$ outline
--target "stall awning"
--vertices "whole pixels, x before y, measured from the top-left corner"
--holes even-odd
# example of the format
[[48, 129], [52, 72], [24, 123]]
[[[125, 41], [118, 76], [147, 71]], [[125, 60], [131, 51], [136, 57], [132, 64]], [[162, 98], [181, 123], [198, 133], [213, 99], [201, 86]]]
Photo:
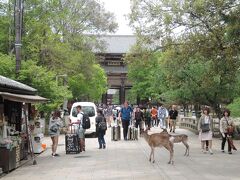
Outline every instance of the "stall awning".
[[16, 94], [4, 92], [0, 92], [0, 96], [1, 96], [5, 99], [12, 101], [20, 102], [31, 103], [41, 103], [46, 102], [49, 100], [40, 96], [34, 95], [28, 95]]

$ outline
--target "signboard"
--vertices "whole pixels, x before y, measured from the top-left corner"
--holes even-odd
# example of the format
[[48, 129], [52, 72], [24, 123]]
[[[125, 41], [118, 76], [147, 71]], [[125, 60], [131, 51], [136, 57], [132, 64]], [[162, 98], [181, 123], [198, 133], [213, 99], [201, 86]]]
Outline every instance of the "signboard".
[[80, 151], [79, 143], [79, 139], [77, 134], [66, 134], [65, 138], [66, 150], [66, 154], [73, 153], [79, 153]]

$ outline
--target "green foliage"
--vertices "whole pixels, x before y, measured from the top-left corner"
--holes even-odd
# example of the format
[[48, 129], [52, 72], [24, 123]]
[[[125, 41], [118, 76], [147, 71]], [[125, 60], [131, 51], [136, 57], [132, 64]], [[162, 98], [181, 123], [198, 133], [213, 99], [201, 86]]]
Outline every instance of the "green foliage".
[[0, 30], [1, 28], [0, 35], [0, 52], [7, 53], [8, 51], [8, 36], [5, 35], [8, 34], [9, 28], [9, 23], [7, 19], [7, 16], [4, 17], [1, 17], [0, 20]]
[[87, 77], [86, 78], [83, 74], [79, 73], [73, 76], [69, 79], [69, 84], [70, 88], [73, 93], [73, 96], [79, 100], [91, 100], [98, 101], [106, 91], [107, 89], [107, 79], [104, 70], [98, 65], [94, 64], [93, 67], [90, 68], [89, 76]]
[[62, 103], [65, 99], [70, 99], [72, 96], [71, 92], [68, 90], [66, 86], [59, 86], [56, 81], [56, 78], [57, 74], [48, 70], [47, 68], [41, 66], [37, 66], [35, 62], [33, 61], [22, 62], [22, 68], [19, 74], [18, 79], [20, 81], [33, 87], [38, 90], [38, 94], [50, 100], [50, 101], [47, 106], [47, 108], [41, 107], [43, 109], [48, 109], [48, 111], [58, 108]]
[[[30, 9], [26, 15], [27, 35], [25, 41], [26, 55], [37, 61], [39, 65], [45, 66], [58, 74], [67, 74], [69, 81], [68, 85], [73, 94], [73, 98], [78, 99], [98, 100], [101, 96], [102, 93], [106, 91], [106, 76], [102, 69], [96, 64], [95, 55], [91, 50], [97, 45], [96, 36], [87, 36], [82, 33], [89, 32], [99, 33], [108, 32], [113, 32], [117, 26], [111, 13], [105, 11], [102, 5], [95, 0], [87, 1], [59, 1], [53, 0], [55, 1], [46, 1], [38, 2], [34, 1], [28, 5], [26, 9]], [[31, 9], [34, 2], [39, 5], [35, 9]]]
[[[103, 69], [97, 64], [93, 49], [97, 49], [102, 48], [98, 39], [98, 34], [103, 34], [107, 32], [113, 33], [117, 27], [113, 14], [105, 10], [102, 4], [95, 0], [68, 0], [64, 1], [54, 0], [29, 0], [24, 3], [23, 31], [22, 42], [22, 65], [18, 80], [31, 86], [38, 90], [38, 94], [49, 99], [51, 102], [38, 108], [40, 108], [48, 111], [58, 107], [64, 100], [73, 98], [81, 100], [86, 99], [93, 101], [99, 100], [102, 94], [106, 92], [107, 83], [106, 79], [106, 75]], [[14, 25], [12, 21], [13, 17], [13, 13], [14, 1], [10, 0], [8, 3], [0, 2], [0, 52], [5, 54], [12, 53], [12, 49], [14, 44], [14, 39], [12, 38], [14, 34], [12, 28]], [[0, 54], [0, 60], [1, 64], [0, 71], [1, 75], [14, 78], [15, 76], [15, 61], [8, 56]], [[68, 82], [67, 86], [58, 86], [55, 78], [66, 73]], [[85, 35], [90, 33], [96, 35]]]
[[140, 97], [144, 99], [148, 99], [149, 97], [153, 97], [156, 95], [154, 90], [152, 89], [155, 88], [151, 86], [155, 83], [155, 79], [154, 70], [156, 66], [157, 68], [157, 58], [148, 51], [143, 49], [140, 48], [142, 47], [135, 47], [137, 48], [133, 50], [133, 53], [129, 54], [125, 57], [125, 60], [128, 64], [128, 72], [129, 70], [128, 76], [130, 80], [131, 80], [133, 84], [132, 93], [136, 94]]
[[55, 72], [49, 71], [46, 67], [40, 66], [37, 65], [36, 62], [32, 61], [28, 61], [22, 62], [22, 67], [20, 72], [17, 78], [16, 79], [15, 72], [15, 58], [14, 60], [11, 56], [5, 55], [4, 55], [0, 53], [0, 64], [1, 62], [0, 71], [0, 75], [1, 75], [14, 79], [30, 86], [38, 90], [38, 95], [42, 96], [50, 100], [49, 104], [39, 105], [39, 110], [43, 110], [47, 112], [49, 112], [59, 107], [65, 99], [69, 99], [72, 98], [72, 93], [68, 90], [66, 86], [61, 86], [57, 85], [56, 78], [57, 74]]
[[13, 59], [13, 57], [3, 54], [0, 51], [0, 75], [11, 78], [15, 79], [15, 59]]
[[231, 116], [236, 117], [240, 117], [240, 98], [236, 98], [233, 102], [234, 103], [229, 104], [228, 107], [229, 108], [231, 112]]
[[[133, 105], [137, 104], [137, 95], [131, 88], [130, 90], [126, 90], [125, 94], [125, 98], [129, 103], [129, 104]], [[119, 99], [119, 96], [116, 97], [118, 98], [117, 101], [115, 100], [117, 102], [118, 102], [118, 103], [116, 103], [114, 104], [119, 104]]]
[[[141, 65], [141, 63], [146, 63], [151, 64], [152, 62], [143, 58], [139, 58], [139, 72], [133, 72], [137, 69], [129, 68], [130, 73], [134, 85], [133, 89], [137, 89], [144, 88], [148, 94], [159, 94], [159, 97], [167, 102], [182, 104], [197, 104], [210, 105], [219, 113], [220, 104], [228, 104], [232, 102], [234, 98], [239, 97], [239, 76], [240, 62], [239, 57], [240, 43], [239, 28], [240, 24], [239, 17], [240, 10], [239, 1], [224, 0], [211, 1], [213, 0], [180, 1], [168, 0], [164, 1], [156, 0], [151, 0], [147, 2], [143, 0], [132, 0], [130, 20], [138, 35], [138, 42], [144, 44], [144, 49], [148, 49], [148, 57], [158, 56], [158, 64], [151, 67]], [[130, 67], [135, 65], [133, 61], [128, 61]], [[145, 52], [139, 51], [140, 52], [137, 56], [144, 56]], [[150, 80], [147, 75], [151, 74], [155, 77]], [[162, 52], [156, 53], [160, 48]], [[149, 88], [154, 91], [149, 93]], [[133, 49], [132, 54], [136, 53]]]

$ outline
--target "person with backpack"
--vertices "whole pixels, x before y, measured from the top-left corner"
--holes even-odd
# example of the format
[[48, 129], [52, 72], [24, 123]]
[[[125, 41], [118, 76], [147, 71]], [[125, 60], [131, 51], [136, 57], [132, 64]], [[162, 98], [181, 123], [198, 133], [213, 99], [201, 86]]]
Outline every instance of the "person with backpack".
[[50, 119], [49, 124], [49, 134], [51, 138], [52, 142], [52, 157], [56, 157], [59, 156], [56, 152], [58, 144], [58, 141], [60, 133], [60, 129], [63, 125], [60, 117], [60, 113], [59, 111], [55, 111]]
[[77, 116], [77, 120], [79, 125], [78, 130], [79, 142], [80, 148], [80, 152], [86, 151], [85, 150], [85, 129], [83, 127], [83, 121], [84, 113], [82, 112], [82, 108], [79, 104], [79, 106], [77, 106], [77, 112], [78, 112]]
[[98, 110], [97, 112], [96, 123], [96, 133], [98, 137], [99, 147], [99, 149], [105, 149], [106, 147], [106, 143], [104, 137], [105, 134], [107, 129], [107, 124], [106, 119], [103, 114], [103, 111], [102, 110]]

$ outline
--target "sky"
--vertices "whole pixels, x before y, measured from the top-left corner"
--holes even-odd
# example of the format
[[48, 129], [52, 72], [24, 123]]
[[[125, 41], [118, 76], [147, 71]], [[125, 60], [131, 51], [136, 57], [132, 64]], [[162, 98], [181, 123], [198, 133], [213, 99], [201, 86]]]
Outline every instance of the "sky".
[[126, 17], [125, 17], [129, 12], [130, 14], [130, 0], [100, 0], [100, 2], [103, 2], [106, 9], [107, 10], [115, 14], [115, 17], [119, 27], [116, 33], [114, 34], [121, 35], [131, 35], [134, 33], [128, 25], [128, 21]]

